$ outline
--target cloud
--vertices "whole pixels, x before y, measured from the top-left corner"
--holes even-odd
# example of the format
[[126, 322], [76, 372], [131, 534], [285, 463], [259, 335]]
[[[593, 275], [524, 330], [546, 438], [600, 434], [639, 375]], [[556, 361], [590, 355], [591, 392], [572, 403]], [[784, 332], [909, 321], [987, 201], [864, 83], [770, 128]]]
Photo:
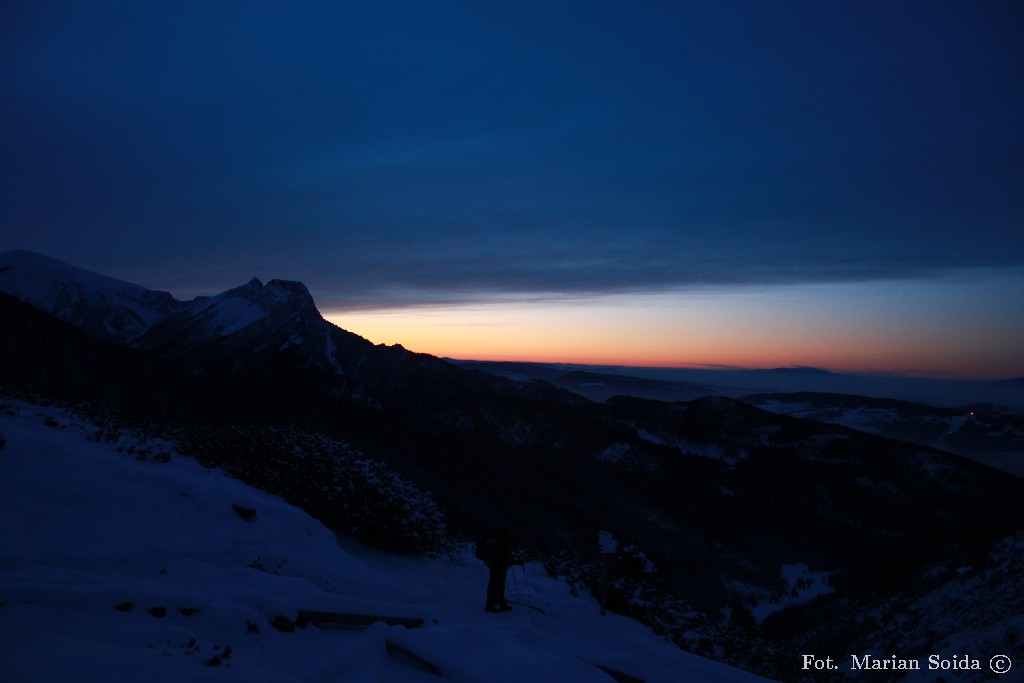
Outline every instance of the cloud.
[[0, 248], [32, 248], [116, 275], [145, 274], [148, 285], [183, 291], [215, 290], [258, 276], [303, 279], [333, 306], [364, 307], [510, 296], [563, 296], [710, 286], [926, 278], [963, 268], [1020, 266], [1023, 258], [1024, 98], [1016, 78], [1024, 61], [1024, 13], [1016, 3], [913, 9], [882, 5], [781, 7], [711, 3], [635, 8], [545, 2], [498, 9], [470, 3], [435, 6], [398, 2], [363, 6], [316, 3], [304, 6], [115, 3], [6, 6], [0, 50]]

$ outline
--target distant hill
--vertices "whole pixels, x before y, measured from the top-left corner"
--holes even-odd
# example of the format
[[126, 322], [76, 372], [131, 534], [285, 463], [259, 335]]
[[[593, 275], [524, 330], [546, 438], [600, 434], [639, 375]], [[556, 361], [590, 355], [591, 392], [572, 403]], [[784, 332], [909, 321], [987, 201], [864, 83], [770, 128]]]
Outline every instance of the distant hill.
[[[618, 385], [626, 395], [663, 400], [689, 400], [688, 389], [705, 388], [705, 394], [738, 397], [757, 394], [807, 392], [851, 395], [902, 400], [942, 407], [956, 407], [971, 404], [988, 403], [1024, 412], [1024, 381], [1017, 379], [993, 381], [943, 379], [848, 373], [838, 373], [819, 368], [805, 367], [763, 369], [716, 369], [676, 367], [597, 366], [535, 363], [508, 363], [497, 361], [454, 361], [459, 365], [486, 370], [505, 376], [515, 375], [518, 379], [539, 378], [554, 382], [560, 376], [577, 371], [602, 376], [587, 382], [605, 382], [609, 390], [591, 389], [577, 382], [578, 391], [596, 400], [605, 400], [606, 394]], [[682, 392], [677, 399], [659, 393], [664, 385], [679, 386]], [[621, 377], [630, 377], [630, 382], [616, 385]], [[662, 384], [643, 385], [639, 380], [646, 380]]]
[[[841, 425], [879, 435], [946, 450], [1024, 478], [1024, 412], [988, 402], [963, 403], [947, 405], [833, 392], [801, 391], [744, 394], [741, 388], [768, 384], [790, 387], [827, 385], [875, 388], [884, 395], [886, 388], [899, 387], [890, 377], [875, 385], [870, 378], [807, 367], [735, 371], [703, 371], [595, 366], [592, 371], [559, 364], [453, 361], [458, 364], [521, 379], [542, 377], [552, 384], [600, 402], [618, 395], [665, 401], [688, 401], [708, 395], [730, 396], [769, 411]], [[1024, 393], [1024, 381], [1015, 379], [986, 383], [959, 383], [940, 382], [950, 396], [984, 396], [1009, 398]], [[904, 380], [904, 393], [915, 395], [928, 388], [928, 380]], [[705, 377], [721, 384], [672, 381], [672, 377]], [[650, 377], [636, 376], [629, 372], [650, 373]]]
[[602, 402], [614, 396], [629, 396], [668, 401], [685, 401], [718, 393], [715, 388], [707, 385], [641, 377], [619, 372], [599, 372], [598, 368], [590, 369], [573, 369], [577, 366], [556, 364], [452, 360], [452, 362], [462, 367], [482, 370], [520, 381], [532, 379], [542, 379], [554, 385], [598, 402]]
[[841, 425], [891, 438], [944, 449], [1024, 478], [1024, 414], [989, 404], [975, 404], [946, 408], [890, 399], [882, 399], [850, 395], [804, 392], [785, 394], [762, 394], [743, 397], [744, 401], [769, 411]]

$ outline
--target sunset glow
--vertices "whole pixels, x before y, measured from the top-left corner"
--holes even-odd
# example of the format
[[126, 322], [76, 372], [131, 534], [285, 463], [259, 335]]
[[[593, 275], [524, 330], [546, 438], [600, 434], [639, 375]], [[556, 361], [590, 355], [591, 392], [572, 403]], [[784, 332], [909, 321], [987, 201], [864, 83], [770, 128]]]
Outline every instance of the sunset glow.
[[809, 365], [832, 370], [1001, 379], [1024, 371], [1024, 325], [1018, 312], [1024, 309], [1024, 275], [1009, 272], [993, 283], [962, 278], [924, 284], [915, 282], [777, 287], [758, 290], [647, 294], [552, 300], [533, 303], [502, 302], [327, 313], [327, 319], [376, 343], [401, 344], [411, 350], [460, 359], [529, 361], [646, 366], [715, 366], [761, 368]]

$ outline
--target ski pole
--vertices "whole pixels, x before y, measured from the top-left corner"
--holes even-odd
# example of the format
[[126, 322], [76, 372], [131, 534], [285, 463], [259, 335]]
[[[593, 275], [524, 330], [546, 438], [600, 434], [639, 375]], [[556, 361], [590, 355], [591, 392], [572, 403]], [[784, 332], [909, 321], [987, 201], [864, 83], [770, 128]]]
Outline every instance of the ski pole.
[[519, 567], [520, 566], [524, 576], [524, 580], [527, 590], [529, 597], [533, 597], [531, 588], [529, 583], [528, 576], [525, 570], [525, 565], [520, 563]]

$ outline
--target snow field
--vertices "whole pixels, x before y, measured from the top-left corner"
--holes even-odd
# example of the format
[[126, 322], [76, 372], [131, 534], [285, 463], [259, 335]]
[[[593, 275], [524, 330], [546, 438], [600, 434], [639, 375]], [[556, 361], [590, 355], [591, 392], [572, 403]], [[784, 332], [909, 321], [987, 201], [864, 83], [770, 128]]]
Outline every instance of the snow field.
[[[453, 558], [397, 557], [339, 541], [319, 522], [277, 498], [172, 453], [169, 463], [135, 457], [96, 439], [97, 428], [56, 408], [0, 401], [0, 430], [7, 444], [0, 452], [0, 681], [225, 681], [310, 683], [340, 681], [612, 681], [599, 665], [650, 681], [756, 681], [756, 676], [680, 651], [631, 620], [612, 615], [602, 618], [592, 597], [572, 597], [563, 582], [547, 577], [538, 564], [512, 570], [507, 585], [507, 596], [543, 610], [517, 605], [512, 612], [494, 615], [482, 612], [486, 570], [468, 551]], [[425, 625], [415, 629], [377, 623], [361, 631], [294, 624], [300, 609], [421, 618]], [[255, 511], [248, 521], [235, 508]]]

